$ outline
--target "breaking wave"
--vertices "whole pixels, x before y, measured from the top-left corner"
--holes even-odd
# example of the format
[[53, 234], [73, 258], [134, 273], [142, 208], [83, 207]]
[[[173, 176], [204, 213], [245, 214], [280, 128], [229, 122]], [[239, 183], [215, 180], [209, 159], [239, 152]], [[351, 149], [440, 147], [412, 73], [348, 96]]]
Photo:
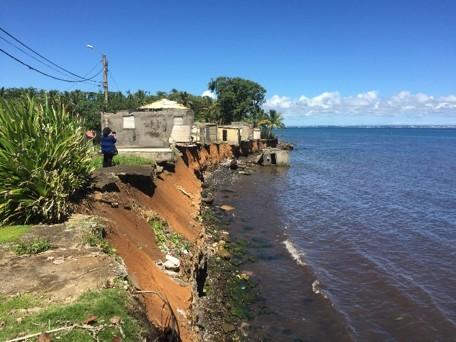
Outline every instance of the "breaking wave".
[[288, 239], [284, 241], [283, 242], [283, 243], [293, 259], [295, 260], [298, 265], [304, 266], [308, 265], [304, 262], [304, 253], [298, 250], [294, 244]]

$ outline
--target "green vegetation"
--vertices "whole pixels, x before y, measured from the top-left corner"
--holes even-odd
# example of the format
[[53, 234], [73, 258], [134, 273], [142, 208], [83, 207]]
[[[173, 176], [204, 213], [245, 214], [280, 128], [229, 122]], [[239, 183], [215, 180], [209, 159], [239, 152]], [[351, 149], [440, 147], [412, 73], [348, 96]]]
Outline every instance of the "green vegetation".
[[16, 225], [14, 226], [10, 226], [0, 227], [0, 244], [14, 242], [20, 239], [26, 232], [30, 230], [31, 226], [27, 225]]
[[[112, 341], [114, 336], [121, 336], [120, 326], [125, 336], [124, 341], [142, 341], [147, 333], [147, 328], [142, 322], [135, 318], [135, 314], [132, 312], [133, 300], [125, 290], [114, 288], [84, 293], [76, 302], [67, 305], [59, 304], [53, 304], [31, 295], [23, 295], [12, 298], [0, 298], [0, 321], [2, 325], [0, 332], [0, 340], [12, 339], [22, 334], [30, 334], [42, 332], [48, 330], [77, 324], [82, 326], [89, 317], [94, 316], [96, 321], [90, 325], [95, 329], [101, 329], [94, 339], [102, 341]], [[56, 336], [61, 341], [92, 341], [94, 337], [89, 330], [76, 327], [71, 330], [62, 331], [52, 334], [52, 341]]]
[[48, 240], [42, 239], [33, 239], [35, 240], [27, 241], [22, 241], [18, 243], [15, 247], [15, 251], [17, 255], [29, 255], [41, 253], [48, 250], [52, 247]]
[[155, 217], [151, 219], [150, 218], [149, 223], [155, 235], [156, 240], [159, 247], [162, 252], [167, 253], [171, 252], [178, 255], [186, 254], [190, 249], [191, 245], [189, 241], [187, 240], [181, 235], [175, 232], [170, 231], [169, 227], [167, 222], [158, 217]]
[[220, 119], [216, 121], [226, 124], [235, 121], [250, 121], [256, 126], [263, 115], [263, 110], [261, 107], [265, 101], [266, 90], [262, 86], [255, 82], [237, 77], [233, 78], [225, 77], [219, 77], [209, 82], [208, 88], [217, 95], [217, 99], [220, 109]]
[[105, 235], [104, 230], [102, 227], [98, 226], [94, 228], [93, 228], [83, 236], [83, 243], [88, 245], [92, 247], [96, 247], [100, 248], [103, 252], [107, 254], [112, 255], [114, 254], [114, 250], [107, 240], [105, 240], [104, 235]]
[[63, 105], [56, 105], [52, 106], [47, 102], [41, 104], [30, 98], [25, 98], [15, 101], [4, 101], [0, 103], [0, 223], [56, 222], [65, 219], [70, 213], [70, 196], [87, 184], [89, 174], [91, 170], [91, 147], [84, 139], [84, 133], [81, 120], [70, 115]]
[[259, 124], [262, 129], [261, 134], [263, 139], [270, 139], [274, 138], [273, 129], [281, 128], [285, 127], [281, 113], [280, 113], [275, 110], [269, 110], [269, 112], [264, 114], [263, 118], [260, 120]]
[[257, 126], [261, 120], [265, 118], [266, 114], [262, 108], [265, 101], [266, 90], [259, 84], [253, 81], [237, 77], [219, 77], [212, 79], [208, 84], [208, 88], [217, 96], [216, 100], [208, 96], [199, 96], [175, 89], [168, 92], [158, 90], [155, 94], [145, 91], [139, 90], [133, 93], [109, 92], [107, 105], [104, 104], [104, 95], [100, 92], [85, 92], [78, 90], [67, 92], [38, 90], [31, 88], [26, 89], [16, 88], [0, 88], [0, 98], [11, 100], [21, 99], [24, 95], [33, 97], [40, 103], [64, 103], [69, 112], [77, 114], [85, 119], [86, 129], [95, 129], [99, 134], [101, 130], [100, 123], [100, 112], [104, 111], [109, 112], [126, 109], [136, 109], [145, 104], [153, 102], [164, 98], [178, 102], [192, 109], [195, 114], [195, 121], [221, 123], [226, 124], [235, 121], [248, 121]]
[[[119, 154], [121, 155], [116, 155], [113, 160], [113, 164], [116, 165], [155, 165], [155, 161], [142, 157], [133, 155], [123, 154]], [[103, 157], [101, 156], [95, 156], [92, 160], [92, 165], [94, 169], [98, 169], [102, 167], [103, 161]]]

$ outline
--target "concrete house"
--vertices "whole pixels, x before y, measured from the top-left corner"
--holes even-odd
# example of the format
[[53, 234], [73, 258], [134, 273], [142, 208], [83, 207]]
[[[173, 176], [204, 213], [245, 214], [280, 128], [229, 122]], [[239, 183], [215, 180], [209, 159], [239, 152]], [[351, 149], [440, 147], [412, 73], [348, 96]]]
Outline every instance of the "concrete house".
[[253, 127], [251, 124], [244, 122], [233, 122], [232, 121], [231, 126], [235, 126], [240, 128], [240, 131], [241, 141], [248, 141], [252, 139], [253, 139]]
[[193, 142], [195, 142], [201, 144], [207, 144], [216, 143], [217, 141], [217, 124], [215, 123], [207, 123], [195, 122], [195, 123], [192, 128], [192, 134]]
[[267, 166], [271, 165], [282, 166], [289, 166], [290, 162], [289, 161], [289, 152], [286, 150], [284, 150], [276, 148], [266, 148], [262, 150], [262, 155], [260, 156], [259, 163], [262, 165]]
[[113, 113], [101, 113], [101, 124], [102, 128], [109, 127], [117, 133], [117, 147], [120, 153], [124, 152], [140, 154], [145, 153], [149, 155], [162, 150], [162, 153], [167, 154], [171, 153], [170, 144], [184, 144], [191, 143], [192, 139], [191, 134], [191, 129], [194, 119], [194, 114], [192, 110], [176, 102], [163, 99], [133, 110], [124, 110]]
[[217, 139], [219, 143], [226, 143], [232, 145], [239, 146], [241, 141], [241, 129], [239, 126], [227, 125], [217, 126]]

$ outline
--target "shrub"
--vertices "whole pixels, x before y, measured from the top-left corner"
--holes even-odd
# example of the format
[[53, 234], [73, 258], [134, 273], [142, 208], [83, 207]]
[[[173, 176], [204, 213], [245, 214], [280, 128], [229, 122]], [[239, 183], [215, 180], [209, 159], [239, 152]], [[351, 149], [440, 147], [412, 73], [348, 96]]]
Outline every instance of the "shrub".
[[25, 98], [18, 101], [4, 101], [0, 103], [0, 219], [1, 223], [55, 222], [60, 221], [67, 217], [70, 212], [70, 196], [87, 183], [91, 170], [90, 144], [85, 141], [81, 120], [70, 115], [63, 105], [50, 105], [47, 101], [43, 104], [39, 104], [32, 98]]
[[32, 241], [19, 242], [16, 246], [15, 250], [17, 255], [28, 255], [41, 253], [50, 249], [52, 247], [51, 246], [48, 240], [42, 239], [36, 239]]

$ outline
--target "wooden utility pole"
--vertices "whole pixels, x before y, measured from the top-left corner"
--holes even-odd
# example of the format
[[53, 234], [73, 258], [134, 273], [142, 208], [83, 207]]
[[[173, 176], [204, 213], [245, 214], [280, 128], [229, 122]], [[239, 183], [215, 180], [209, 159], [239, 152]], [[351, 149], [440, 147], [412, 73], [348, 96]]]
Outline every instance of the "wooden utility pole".
[[104, 99], [105, 107], [108, 103], [108, 63], [107, 58], [105, 54], [102, 55], [103, 73], [103, 83], [104, 95]]

